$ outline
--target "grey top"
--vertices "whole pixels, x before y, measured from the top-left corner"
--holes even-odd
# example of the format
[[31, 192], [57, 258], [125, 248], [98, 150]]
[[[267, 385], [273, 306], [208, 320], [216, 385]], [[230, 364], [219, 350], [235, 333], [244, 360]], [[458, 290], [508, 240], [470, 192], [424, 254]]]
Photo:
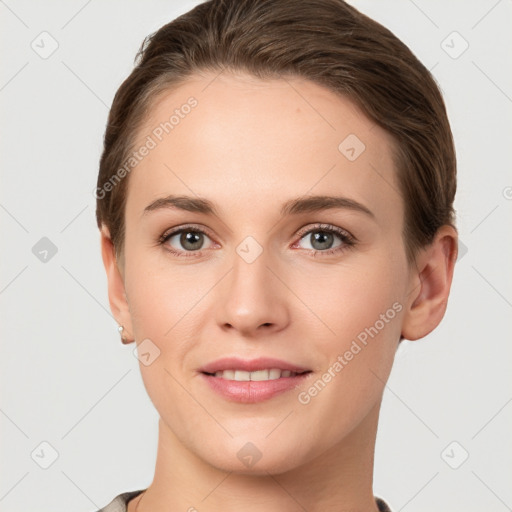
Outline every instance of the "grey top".
[[[102, 508], [96, 512], [126, 512], [128, 502], [137, 496], [146, 489], [141, 490], [133, 491], [123, 493], [115, 497], [113, 501], [106, 506]], [[380, 512], [392, 512], [388, 505], [386, 504], [384, 500], [378, 497], [375, 497], [376, 503], [378, 507]]]

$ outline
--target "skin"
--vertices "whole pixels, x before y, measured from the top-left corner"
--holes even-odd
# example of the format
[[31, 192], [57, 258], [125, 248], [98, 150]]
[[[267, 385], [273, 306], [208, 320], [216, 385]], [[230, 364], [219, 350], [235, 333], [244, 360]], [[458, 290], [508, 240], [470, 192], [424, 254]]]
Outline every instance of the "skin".
[[[438, 325], [445, 312], [456, 255], [457, 233], [453, 227], [442, 226], [432, 244], [420, 251], [412, 265], [407, 262], [403, 237], [404, 207], [395, 173], [391, 136], [364, 116], [352, 102], [312, 82], [289, 78], [264, 81], [244, 74], [198, 74], [156, 100], [138, 137], [141, 145], [150, 131], [193, 95], [199, 103], [130, 173], [126, 210], [125, 250], [117, 260], [106, 226], [101, 233], [102, 254], [108, 278], [110, 307], [117, 321], [137, 343], [149, 337], [161, 353], [149, 366], [139, 364], [145, 387], [160, 416], [157, 462], [153, 481], [144, 495], [129, 502], [128, 512], [137, 512], [202, 511], [377, 511], [372, 491], [374, 446], [381, 400], [401, 334], [409, 340], [421, 339]], [[231, 354], [248, 360], [261, 356], [276, 357], [313, 370], [304, 386], [256, 404], [235, 404], [214, 393], [196, 372], [203, 364]], [[307, 405], [296, 398], [324, 374], [360, 334], [397, 302], [402, 308]], [[285, 201], [312, 195], [340, 195], [366, 206], [372, 215], [346, 207], [282, 216], [279, 210]], [[165, 208], [142, 214], [150, 202], [170, 194], [206, 198], [215, 204], [217, 215]], [[208, 231], [195, 252], [180, 244], [179, 234], [162, 245], [157, 241], [167, 230], [192, 223]], [[317, 222], [347, 230], [358, 242], [348, 247], [336, 234], [321, 245], [312, 238]], [[355, 134], [367, 147], [355, 161], [349, 161], [337, 148], [349, 134]], [[235, 250], [250, 235], [264, 251], [249, 264]], [[254, 443], [263, 457], [248, 469], [236, 455], [247, 442]], [[193, 257], [177, 257], [168, 248], [184, 252]], [[344, 249], [331, 255], [324, 252], [337, 246]]]

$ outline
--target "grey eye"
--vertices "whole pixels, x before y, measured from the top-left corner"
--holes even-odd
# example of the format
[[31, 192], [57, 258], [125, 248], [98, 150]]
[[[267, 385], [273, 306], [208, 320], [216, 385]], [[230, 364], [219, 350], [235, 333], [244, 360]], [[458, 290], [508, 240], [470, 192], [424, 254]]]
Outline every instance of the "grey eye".
[[[199, 231], [193, 230], [187, 229], [189, 230], [183, 230], [174, 233], [170, 235], [168, 239], [168, 243], [176, 250], [195, 251], [203, 249], [204, 245], [205, 239], [210, 239], [205, 234]], [[176, 238], [179, 245], [177, 248], [173, 243], [173, 239], [175, 239], [174, 241], [176, 244]]]
[[310, 242], [310, 247], [304, 247], [305, 249], [318, 250], [320, 251], [337, 247], [333, 245], [335, 238], [341, 239], [339, 245], [337, 246], [342, 245], [343, 241], [342, 242], [340, 235], [324, 230], [317, 229], [309, 232], [304, 235], [300, 240], [306, 240]]

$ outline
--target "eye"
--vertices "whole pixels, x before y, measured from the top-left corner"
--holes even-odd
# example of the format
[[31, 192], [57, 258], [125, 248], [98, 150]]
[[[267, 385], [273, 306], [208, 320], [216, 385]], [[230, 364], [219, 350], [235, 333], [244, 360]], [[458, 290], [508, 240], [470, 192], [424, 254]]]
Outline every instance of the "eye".
[[310, 247], [306, 247], [304, 248], [312, 250], [314, 256], [318, 253], [327, 254], [331, 254], [343, 251], [355, 245], [356, 240], [350, 233], [338, 227], [326, 224], [320, 224], [310, 228], [304, 232], [298, 233], [301, 237], [300, 241], [304, 240], [309, 243]]
[[[318, 224], [305, 231], [299, 232], [300, 240], [292, 246], [295, 248], [303, 240], [309, 243], [310, 247], [304, 247], [313, 253], [313, 257], [319, 253], [325, 255], [341, 252], [355, 245], [356, 239], [348, 232], [338, 227], [327, 224]], [[199, 257], [203, 255], [201, 251], [204, 249], [212, 248], [207, 246], [207, 240], [214, 244], [205, 230], [198, 226], [192, 225], [172, 229], [164, 233], [159, 239], [159, 243], [165, 246], [166, 250], [179, 257]]]
[[207, 248], [205, 245], [205, 239], [211, 240], [204, 230], [196, 226], [185, 226], [165, 233], [159, 238], [159, 243], [166, 246], [167, 250], [179, 257], [192, 257], [201, 255], [201, 250]]

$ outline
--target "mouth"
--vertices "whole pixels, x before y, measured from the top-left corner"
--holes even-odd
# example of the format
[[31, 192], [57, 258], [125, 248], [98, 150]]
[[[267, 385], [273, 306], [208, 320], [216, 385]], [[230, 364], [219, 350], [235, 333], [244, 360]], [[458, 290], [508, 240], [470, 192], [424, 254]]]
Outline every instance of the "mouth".
[[[240, 379], [230, 379], [233, 380], [252, 380], [247, 377], [246, 373], [255, 374], [255, 381], [259, 377], [264, 376], [267, 381], [271, 371], [274, 379], [281, 377], [276, 372], [287, 372], [299, 374], [311, 369], [304, 367], [279, 359], [266, 357], [261, 357], [250, 360], [245, 360], [238, 357], [225, 357], [216, 360], [205, 365], [199, 369], [200, 372], [208, 374], [222, 377], [223, 372], [238, 372]], [[259, 372], [268, 372], [268, 375]]]
[[246, 371], [238, 369], [230, 369], [217, 371], [213, 373], [203, 372], [202, 373], [208, 376], [222, 379], [242, 382], [247, 381], [264, 381], [275, 380], [283, 378], [291, 378], [312, 372], [309, 370], [298, 372], [276, 368], [272, 368], [270, 369], [265, 369], [253, 371]]
[[233, 402], [250, 403], [260, 402], [302, 386], [307, 379], [308, 375], [312, 374], [312, 370], [277, 359], [267, 358], [261, 358], [247, 361], [237, 358], [224, 358], [208, 364], [198, 370], [209, 388], [226, 400]]

